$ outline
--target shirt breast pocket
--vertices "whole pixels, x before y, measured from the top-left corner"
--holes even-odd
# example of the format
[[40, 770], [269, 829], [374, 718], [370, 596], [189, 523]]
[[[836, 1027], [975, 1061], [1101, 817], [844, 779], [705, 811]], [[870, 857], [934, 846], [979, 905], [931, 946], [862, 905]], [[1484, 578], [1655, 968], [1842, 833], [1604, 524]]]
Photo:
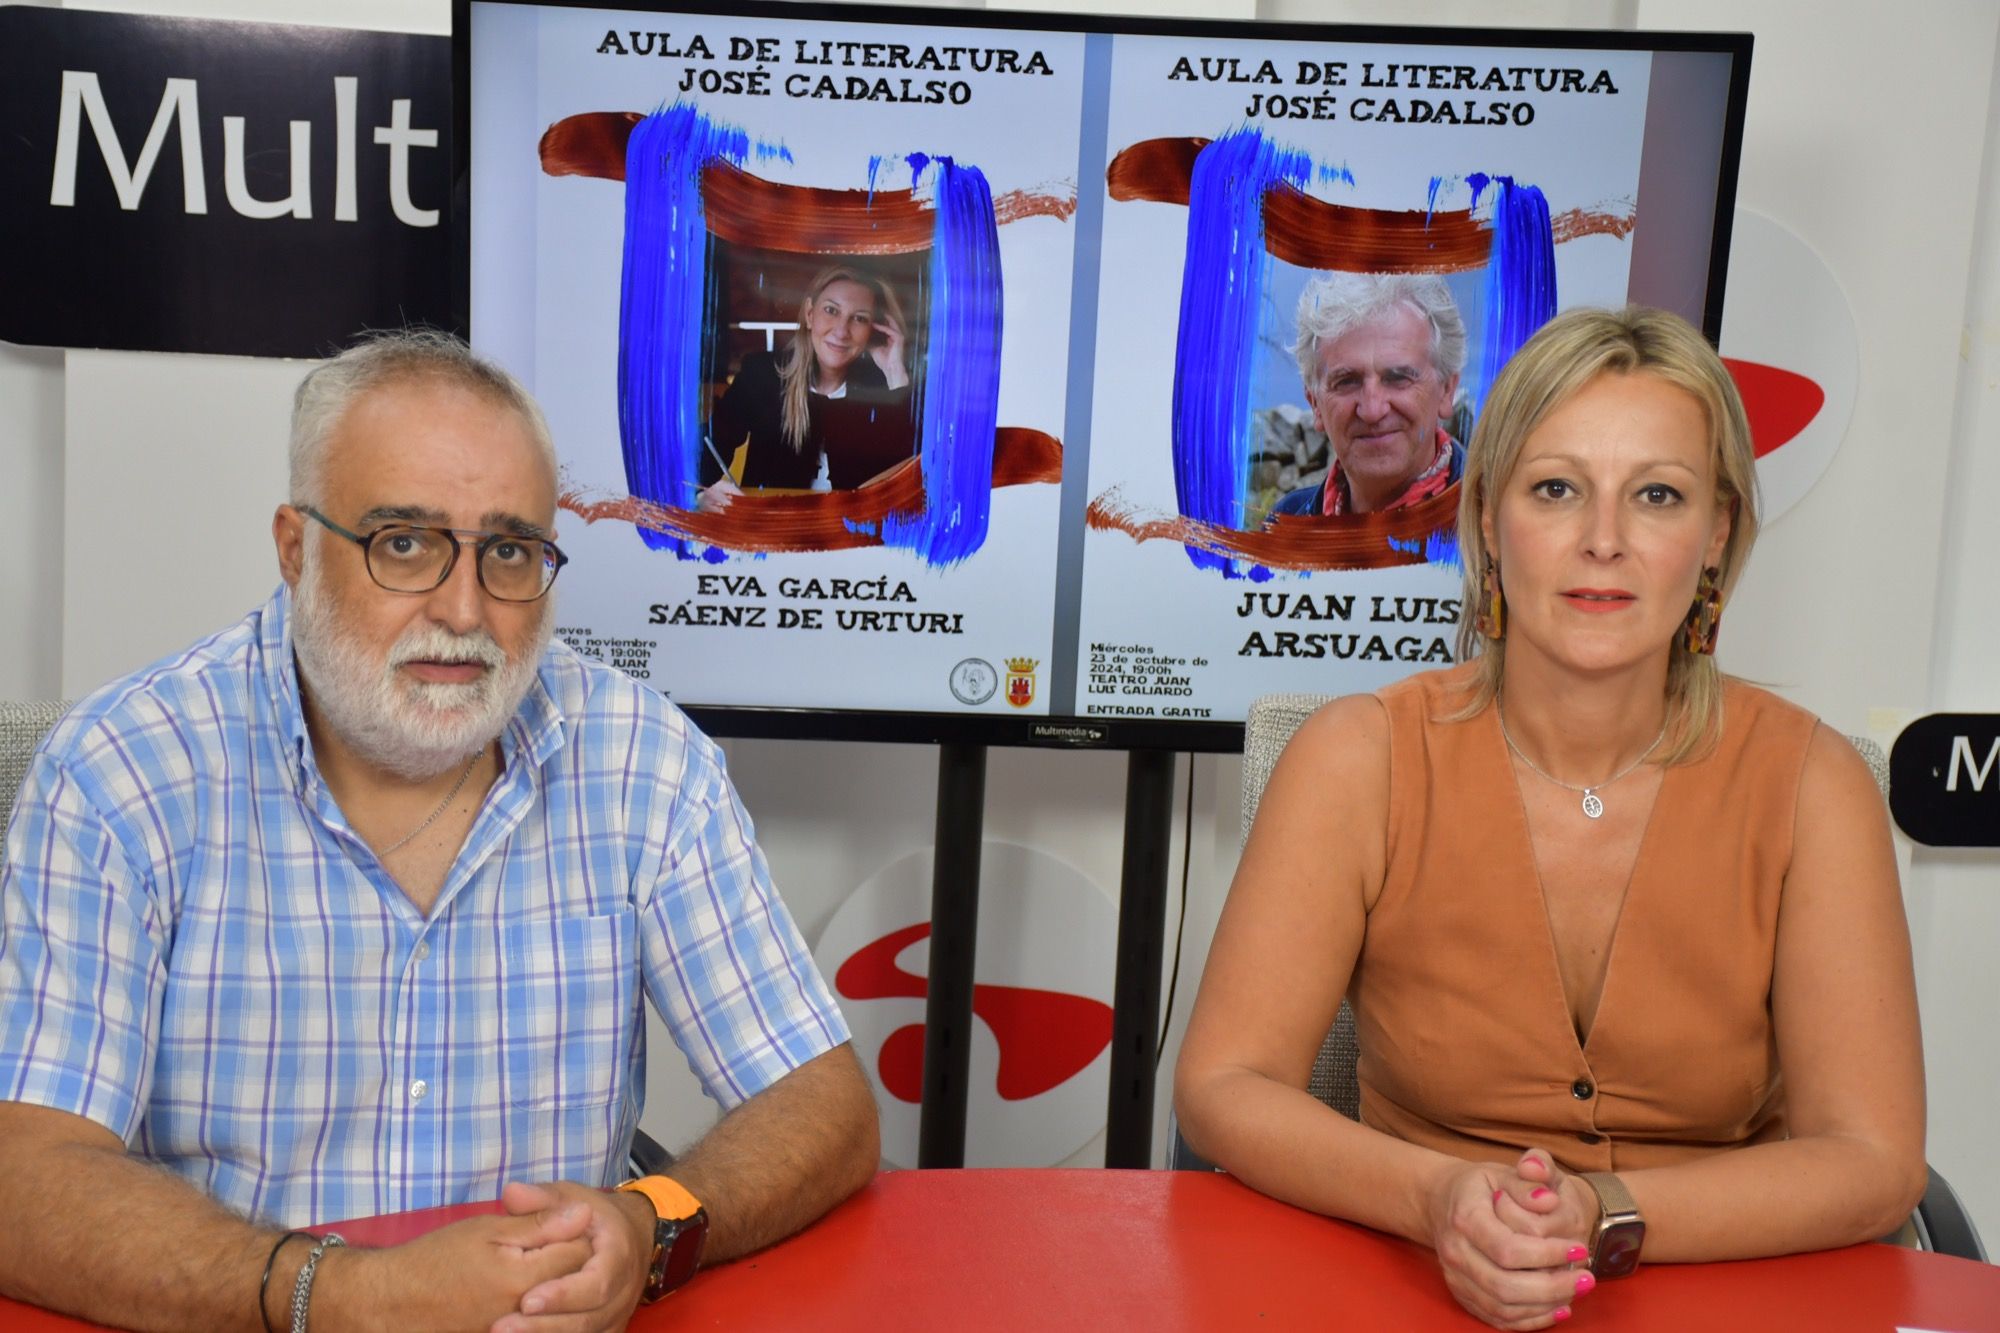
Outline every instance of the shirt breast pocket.
[[557, 1110], [603, 1106], [623, 1090], [635, 1030], [638, 983], [636, 960], [636, 913], [624, 912], [609, 915], [545, 919], [513, 924], [503, 931], [500, 985], [503, 989], [501, 1034], [506, 1104], [520, 1109]]

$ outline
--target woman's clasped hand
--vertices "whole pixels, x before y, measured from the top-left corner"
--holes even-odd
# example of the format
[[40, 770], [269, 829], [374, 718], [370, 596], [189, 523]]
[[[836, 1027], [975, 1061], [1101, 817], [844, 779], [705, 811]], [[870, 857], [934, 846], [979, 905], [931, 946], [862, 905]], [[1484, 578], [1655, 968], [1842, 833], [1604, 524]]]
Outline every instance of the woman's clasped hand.
[[1430, 1237], [1449, 1289], [1462, 1306], [1494, 1326], [1509, 1329], [1541, 1329], [1570, 1318], [1572, 1302], [1595, 1288], [1597, 1281], [1587, 1266], [1600, 1206], [1594, 1193], [1576, 1177], [1557, 1168], [1545, 1152], [1530, 1149], [1513, 1166], [1466, 1162], [1442, 1172], [1429, 1198]]

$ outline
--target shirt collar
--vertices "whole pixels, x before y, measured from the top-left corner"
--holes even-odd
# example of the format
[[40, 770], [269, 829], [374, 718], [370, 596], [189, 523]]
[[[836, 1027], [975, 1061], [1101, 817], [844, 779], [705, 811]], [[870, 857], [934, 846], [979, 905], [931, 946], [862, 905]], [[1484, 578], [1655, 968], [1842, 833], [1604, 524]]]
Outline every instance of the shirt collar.
[[555, 666], [553, 648], [545, 650], [537, 673], [521, 703], [503, 733], [503, 751], [510, 766], [514, 753], [525, 753], [537, 769], [564, 746], [566, 739], [565, 718], [551, 688], [551, 676]]
[[289, 584], [281, 583], [259, 612], [259, 648], [267, 696], [296, 782], [303, 790], [314, 769], [292, 644], [292, 593]]

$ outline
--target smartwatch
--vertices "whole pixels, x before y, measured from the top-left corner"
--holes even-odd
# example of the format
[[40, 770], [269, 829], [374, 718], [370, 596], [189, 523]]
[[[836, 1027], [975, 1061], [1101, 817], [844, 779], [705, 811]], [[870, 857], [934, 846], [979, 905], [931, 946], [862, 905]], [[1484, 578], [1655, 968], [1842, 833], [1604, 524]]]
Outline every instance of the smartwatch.
[[652, 1205], [656, 1216], [654, 1242], [641, 1302], [651, 1304], [683, 1285], [696, 1272], [705, 1243], [709, 1220], [703, 1206], [687, 1189], [669, 1177], [654, 1175], [623, 1183], [616, 1188], [644, 1195]]
[[1600, 1204], [1600, 1216], [1590, 1246], [1589, 1266], [1592, 1274], [1601, 1280], [1630, 1276], [1638, 1268], [1646, 1226], [1633, 1198], [1620, 1179], [1613, 1173], [1585, 1173], [1580, 1177], [1595, 1192]]

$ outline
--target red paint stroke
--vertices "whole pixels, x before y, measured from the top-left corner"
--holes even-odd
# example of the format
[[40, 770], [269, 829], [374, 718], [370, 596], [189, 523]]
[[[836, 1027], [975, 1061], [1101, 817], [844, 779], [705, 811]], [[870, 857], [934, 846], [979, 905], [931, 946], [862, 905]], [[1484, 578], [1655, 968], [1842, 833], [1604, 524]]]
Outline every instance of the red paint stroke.
[[[1452, 272], [1485, 266], [1491, 251], [1491, 225], [1466, 210], [1445, 211], [1364, 209], [1328, 202], [1287, 185], [1268, 191], [1263, 208], [1267, 252], [1299, 267], [1362, 272]], [[1146, 139], [1120, 150], [1107, 169], [1107, 188], [1113, 200], [1188, 204], [1194, 162], [1209, 140], [1192, 137]], [[1636, 222], [1630, 206], [1621, 211], [1572, 209], [1552, 219], [1552, 237], [1557, 244], [1591, 235], [1628, 236]]]
[[[1331, 516], [1277, 515], [1261, 530], [1233, 530], [1182, 516], [1146, 517], [1124, 502], [1116, 486], [1094, 498], [1086, 510], [1086, 523], [1092, 530], [1124, 532], [1138, 542], [1167, 539], [1225, 556], [1246, 558], [1270, 568], [1308, 570], [1385, 568], [1426, 563], [1422, 545], [1432, 535], [1455, 532], [1461, 488], [1455, 483], [1440, 494], [1405, 508], [1354, 515]], [[1417, 548], [1400, 550], [1391, 539]]]
[[543, 173], [553, 176], [574, 175], [621, 181], [625, 179], [626, 150], [633, 127], [644, 117], [634, 112], [598, 112], [571, 115], [550, 125], [539, 140], [538, 153]]
[[[926, 503], [919, 459], [913, 458], [895, 466], [867, 485], [851, 490], [816, 493], [751, 492], [738, 497], [721, 513], [703, 513], [629, 497], [591, 498], [575, 487], [564, 487], [557, 505], [591, 523], [609, 519], [730, 549], [765, 552], [852, 549], [882, 545], [880, 527], [887, 515], [921, 513]], [[1054, 437], [1028, 428], [1002, 427], [995, 434], [992, 486], [1061, 483], [1063, 446]]]
[[1266, 191], [1263, 208], [1266, 250], [1275, 257], [1304, 268], [1358, 272], [1454, 272], [1486, 266], [1491, 252], [1491, 231], [1485, 224], [1474, 221], [1469, 210], [1439, 212], [1369, 209], [1331, 203], [1286, 185]]
[[711, 162], [703, 168], [701, 182], [706, 224], [711, 233], [730, 242], [751, 247], [810, 254], [898, 254], [930, 248], [936, 219], [929, 203], [919, 201], [910, 190], [841, 190], [771, 182], [725, 162]]
[[1822, 387], [1806, 376], [1770, 365], [1724, 357], [1723, 362], [1738, 386], [1749, 422], [1755, 456], [1762, 458], [1799, 435], [1821, 410], [1826, 396]]
[[[929, 247], [932, 230], [931, 207], [907, 190], [835, 190], [777, 184], [725, 163], [710, 163], [703, 170], [702, 188], [711, 232], [737, 243], [802, 253], [902, 253]], [[644, 117], [633, 112], [596, 112], [571, 115], [551, 124], [539, 140], [538, 155], [545, 175], [574, 175], [618, 181], [625, 180], [627, 146], [633, 127]], [[1013, 190], [994, 199], [997, 225], [1038, 217], [1069, 221], [1077, 207], [1075, 185], [1065, 180], [1036, 190]]]
[[1571, 209], [1551, 218], [1552, 240], [1557, 244], [1593, 235], [1606, 235], [1618, 240], [1627, 237], [1636, 226], [1636, 211], [1628, 204], [1623, 211]]
[[1136, 142], [1118, 152], [1106, 168], [1107, 190], [1114, 201], [1149, 201], [1185, 205], [1189, 204], [1191, 178], [1196, 158], [1211, 141], [1204, 138], [1157, 138]]
[[[1087, 1067], [1111, 1041], [1113, 1012], [1109, 1006], [1088, 997], [1037, 989], [974, 983], [973, 1013], [993, 1031], [1001, 1053], [996, 1088], [1003, 1101], [1025, 1100], [1051, 1090]], [[930, 923], [922, 922], [893, 932], [855, 952], [836, 972], [834, 988], [847, 999], [927, 998], [928, 978], [901, 969], [894, 961], [902, 951], [931, 933]], [[877, 1067], [883, 1088], [899, 1100], [912, 1104], [921, 1102], [924, 1026], [916, 1023], [896, 1029], [883, 1044]]]
[[1003, 226], [1009, 223], [1035, 217], [1049, 217], [1064, 223], [1074, 215], [1077, 207], [1076, 189], [1072, 182], [1064, 181], [1055, 186], [1036, 191], [1014, 190], [996, 197], [994, 201], [996, 224]]

